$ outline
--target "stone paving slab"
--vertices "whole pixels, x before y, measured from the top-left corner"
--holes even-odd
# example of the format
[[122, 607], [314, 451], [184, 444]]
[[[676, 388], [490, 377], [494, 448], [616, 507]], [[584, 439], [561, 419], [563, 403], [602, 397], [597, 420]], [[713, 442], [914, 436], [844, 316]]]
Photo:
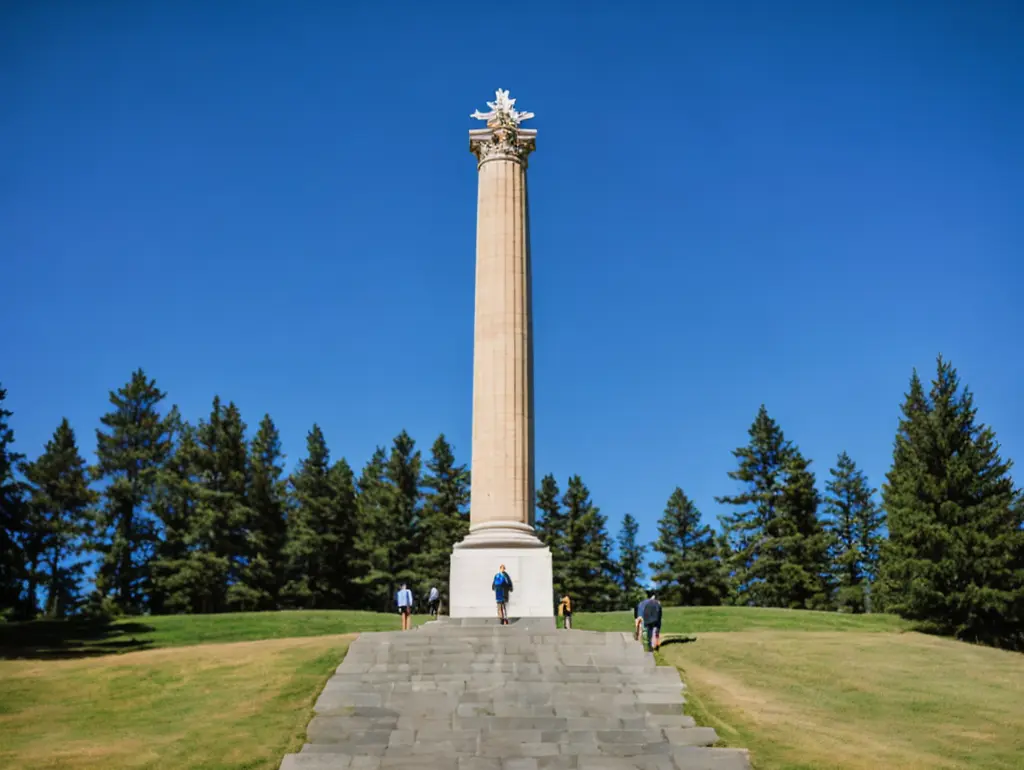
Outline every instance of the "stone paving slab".
[[301, 752], [284, 757], [281, 770], [396, 770], [425, 767], [437, 770], [750, 770], [746, 751], [710, 747], [718, 740], [715, 732], [682, 713], [684, 687], [675, 668], [659, 667], [630, 634], [556, 630], [550, 618], [499, 627], [495, 624], [431, 623], [414, 631], [360, 635], [320, 695]]

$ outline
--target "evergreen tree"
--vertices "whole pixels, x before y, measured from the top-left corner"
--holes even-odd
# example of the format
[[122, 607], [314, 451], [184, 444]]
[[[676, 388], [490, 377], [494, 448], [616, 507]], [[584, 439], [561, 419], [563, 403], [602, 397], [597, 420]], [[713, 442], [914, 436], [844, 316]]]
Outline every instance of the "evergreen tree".
[[619, 593], [613, 577], [614, 567], [611, 557], [611, 544], [606, 529], [606, 520], [590, 499], [589, 490], [578, 475], [570, 477], [562, 502], [566, 519], [565, 542], [566, 557], [563, 581], [558, 587], [558, 593], [570, 595], [575, 605], [583, 609], [594, 611], [614, 609], [619, 603]]
[[637, 538], [639, 530], [638, 522], [630, 513], [626, 513], [622, 522], [622, 526], [618, 539], [618, 548], [617, 573], [620, 583], [624, 603], [630, 607], [636, 606], [644, 597], [644, 590], [641, 583], [642, 575], [642, 565], [647, 547], [637, 542]]
[[420, 509], [421, 455], [411, 437], [403, 430], [394, 440], [384, 473], [387, 484], [387, 518], [391, 541], [391, 580], [390, 594], [394, 595], [401, 583], [417, 584], [414, 557], [421, 545], [418, 535]]
[[111, 595], [113, 606], [121, 612], [140, 613], [146, 602], [149, 585], [149, 565], [156, 539], [156, 525], [150, 509], [159, 472], [172, 450], [170, 431], [174, 418], [161, 415], [157, 408], [166, 395], [140, 369], [135, 371], [127, 384], [109, 396], [112, 410], [100, 419], [105, 429], [97, 430], [97, 464], [94, 474], [107, 483], [102, 495], [103, 503], [97, 512], [95, 549], [101, 557], [95, 585], [101, 598]]
[[288, 603], [293, 606], [309, 608], [337, 606], [337, 588], [331, 579], [332, 565], [327, 561], [332, 550], [329, 540], [335, 501], [331, 477], [329, 452], [325, 438], [319, 426], [314, 424], [307, 436], [307, 454], [291, 478], [291, 484], [294, 501], [288, 523], [285, 551], [288, 577], [284, 590]]
[[287, 482], [284, 476], [284, 457], [278, 431], [269, 414], [265, 414], [250, 445], [247, 505], [251, 516], [247, 549], [249, 560], [242, 571], [241, 582], [249, 596], [249, 603], [257, 609], [265, 610], [277, 607], [285, 570], [283, 555], [287, 531]]
[[[89, 512], [98, 497], [90, 488], [85, 460], [81, 457], [72, 428], [65, 417], [48, 443], [43, 454], [26, 467], [25, 475], [31, 487], [30, 507], [38, 548], [39, 561], [35, 566], [46, 595], [44, 611], [48, 617], [59, 618], [74, 610], [79, 598], [79, 583], [85, 564], [79, 557], [83, 551], [90, 521]], [[32, 589], [34, 602], [35, 584], [33, 580]]]
[[456, 464], [453, 449], [442, 433], [433, 444], [430, 458], [426, 464], [427, 471], [422, 483], [426, 491], [420, 523], [421, 549], [416, 562], [420, 593], [426, 592], [435, 584], [444, 597], [450, 597], [449, 577], [450, 559], [453, 546], [468, 534], [468, 508], [470, 497], [470, 474], [466, 466]]
[[355, 548], [356, 555], [355, 580], [361, 595], [360, 605], [366, 608], [385, 612], [392, 609], [390, 588], [393, 582], [392, 559], [393, 534], [389, 527], [388, 503], [389, 492], [385, 477], [387, 453], [383, 447], [377, 447], [369, 461], [363, 469], [357, 484], [357, 503], [358, 526]]
[[936, 377], [927, 396], [915, 370], [912, 376], [895, 442], [893, 464], [883, 488], [883, 502], [888, 515], [889, 539], [883, 550], [881, 586], [888, 609], [964, 640], [1024, 649], [1024, 583], [1020, 561], [1024, 538], [1017, 496], [1009, 472], [1012, 463], [1002, 460], [993, 430], [977, 422], [972, 392], [961, 386], [955, 367], [938, 357]]
[[716, 498], [718, 502], [743, 508], [721, 519], [733, 556], [730, 572], [734, 575], [737, 600], [743, 604], [797, 608], [823, 608], [827, 601], [827, 538], [817, 513], [818, 497], [809, 463], [783, 434], [781, 429], [762, 405], [749, 431], [750, 443], [733, 451], [740, 467], [728, 475], [745, 486], [739, 495]]
[[225, 408], [219, 397], [215, 397], [208, 420], [200, 422], [196, 432], [195, 468], [197, 477], [196, 534], [196, 548], [193, 559], [193, 569], [204, 572], [199, 582], [212, 589], [203, 611], [220, 612], [230, 609], [252, 609], [256, 603], [239, 581], [249, 555], [247, 530], [251, 515], [247, 505], [248, 447], [244, 436], [246, 427], [236, 405], [229, 403]]
[[566, 537], [566, 517], [561, 507], [560, 492], [557, 482], [552, 474], [548, 474], [543, 477], [540, 488], [536, 495], [535, 505], [541, 515], [536, 519], [535, 530], [539, 539], [552, 550], [553, 579], [556, 594], [562, 595], [562, 586], [566, 585], [568, 557]]
[[19, 542], [25, 528], [26, 507], [24, 497], [24, 485], [16, 476], [17, 465], [23, 460], [23, 455], [13, 451], [14, 433], [7, 422], [13, 413], [2, 406], [8, 392], [0, 386], [0, 621], [6, 616], [16, 616], [23, 608], [21, 603], [22, 583], [25, 574], [24, 555]]
[[356, 543], [358, 535], [358, 505], [354, 471], [345, 459], [341, 458], [331, 468], [330, 475], [333, 497], [332, 515], [326, 528], [328, 552], [331, 567], [328, 578], [334, 589], [334, 594], [339, 607], [355, 608], [359, 606], [361, 591], [356, 581]]
[[670, 497], [658, 525], [659, 536], [652, 547], [662, 558], [651, 563], [652, 578], [661, 601], [666, 604], [681, 606], [704, 606], [721, 604], [728, 592], [722, 566], [718, 560], [714, 534], [710, 527], [701, 524], [701, 512], [678, 486]]
[[880, 530], [884, 523], [884, 515], [874, 499], [875, 490], [871, 488], [865, 476], [846, 453], [842, 452], [838, 457], [836, 467], [830, 470], [831, 478], [826, 484], [827, 495], [825, 499], [828, 524], [832, 581], [837, 591], [836, 602], [839, 607], [854, 612], [868, 611], [870, 598], [870, 586], [877, 572], [878, 551], [881, 540]]

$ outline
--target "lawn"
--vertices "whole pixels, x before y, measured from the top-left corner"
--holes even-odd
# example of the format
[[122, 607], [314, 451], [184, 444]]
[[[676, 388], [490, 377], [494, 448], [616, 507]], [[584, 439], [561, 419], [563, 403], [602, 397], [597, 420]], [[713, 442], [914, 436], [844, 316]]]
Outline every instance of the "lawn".
[[900, 633], [770, 630], [701, 633], [694, 642], [664, 645], [661, 661], [679, 667], [688, 686], [688, 710], [700, 723], [715, 727], [726, 745], [747, 747], [757, 770], [837, 770], [967, 768], [1006, 770], [1020, 768], [1024, 747], [1024, 656], [915, 633]]
[[6, 770], [186, 768], [252, 770], [277, 768], [283, 755], [300, 747], [316, 696], [342, 658], [352, 635], [207, 645], [147, 651], [74, 660], [32, 660], [0, 661], [0, 766]]
[[[400, 625], [399, 615], [369, 612], [298, 610], [294, 611], [208, 615], [143, 616], [109, 622], [69, 621], [40, 621], [0, 624], [0, 658], [69, 658], [192, 645], [358, 633], [365, 631], [398, 630]], [[427, 619], [427, 615], [415, 615], [414, 622], [421, 623]]]
[[[891, 632], [911, 629], [911, 625], [895, 616], [882, 614], [862, 615], [763, 608], [727, 607], [666, 607], [663, 611], [663, 634], [685, 634], [763, 630]], [[634, 621], [632, 611], [603, 613], [577, 614], [573, 616], [574, 627], [585, 630], [606, 631], [632, 631]]]

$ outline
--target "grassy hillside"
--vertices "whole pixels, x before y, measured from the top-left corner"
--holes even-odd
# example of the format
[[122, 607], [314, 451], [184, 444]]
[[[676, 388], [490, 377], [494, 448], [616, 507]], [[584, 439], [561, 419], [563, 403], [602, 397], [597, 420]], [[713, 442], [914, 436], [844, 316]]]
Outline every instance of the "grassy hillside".
[[688, 711], [701, 723], [714, 726], [727, 745], [749, 747], [756, 770], [842, 770], [972, 768], [983, 770], [1010, 770], [1021, 767], [1024, 743], [1024, 656], [915, 633], [891, 634], [887, 633], [748, 630], [701, 634], [694, 643], [666, 645], [661, 654], [663, 662], [679, 667], [687, 684]]
[[176, 769], [185, 768], [212, 770], [276, 770], [283, 754], [300, 747], [316, 696], [342, 658], [353, 636], [323, 636], [313, 638], [207, 645], [62, 661], [0, 661], [0, 766], [8, 770]]
[[[804, 631], [841, 631], [890, 632], [910, 629], [910, 624], [895, 616], [882, 614], [858, 615], [778, 609], [731, 607], [670, 607], [663, 610], [663, 634], [685, 635], [699, 633], [745, 631], [761, 629]], [[574, 627], [585, 630], [610, 631], [631, 631], [633, 626], [632, 611], [603, 613], [579, 613], [573, 616]]]
[[[0, 658], [67, 658], [203, 644], [347, 634], [369, 631], [400, 630], [398, 614], [317, 610], [187, 616], [145, 616], [110, 622], [66, 621], [37, 621], [22, 623], [0, 624]], [[415, 622], [424, 622], [426, 615], [414, 616]]]

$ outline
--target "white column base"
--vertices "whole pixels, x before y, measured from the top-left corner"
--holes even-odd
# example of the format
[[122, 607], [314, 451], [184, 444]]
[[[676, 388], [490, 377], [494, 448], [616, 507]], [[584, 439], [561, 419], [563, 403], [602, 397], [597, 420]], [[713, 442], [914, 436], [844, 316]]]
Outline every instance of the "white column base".
[[497, 618], [495, 595], [491, 587], [494, 577], [503, 563], [514, 585], [508, 605], [508, 617], [513, 618], [531, 618], [552, 617], [554, 613], [552, 558], [550, 549], [546, 547], [456, 547], [451, 557], [449, 615], [453, 618]]

